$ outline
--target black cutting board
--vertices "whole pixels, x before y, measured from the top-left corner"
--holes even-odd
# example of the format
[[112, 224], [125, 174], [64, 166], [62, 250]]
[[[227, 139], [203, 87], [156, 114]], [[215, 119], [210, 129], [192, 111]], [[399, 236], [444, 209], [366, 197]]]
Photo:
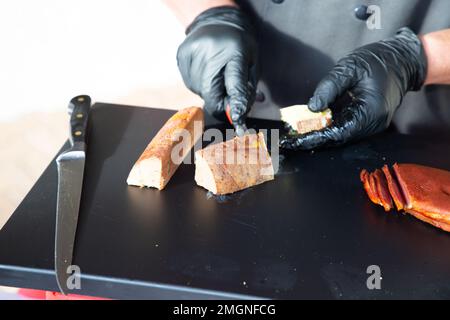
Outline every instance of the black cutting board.
[[[450, 170], [450, 138], [439, 136], [409, 136], [399, 134], [392, 130], [349, 146], [313, 152], [298, 152], [283, 155], [279, 174], [274, 181], [225, 197], [210, 197], [205, 190], [194, 184], [194, 165], [182, 165], [164, 191], [128, 187], [125, 181], [132, 165], [149, 142], [173, 111], [102, 104], [96, 104], [92, 110], [84, 185], [74, 258], [74, 262], [82, 269], [82, 294], [118, 298], [237, 298], [241, 297], [290, 298], [450, 298], [450, 235], [411, 217], [393, 212], [385, 213], [382, 208], [369, 202], [358, 179], [361, 168], [372, 169], [396, 162], [411, 162]], [[53, 269], [54, 231], [57, 181], [56, 165], [52, 162], [0, 233], [0, 285], [56, 290]], [[366, 283], [368, 276], [366, 270], [369, 265], [379, 265], [382, 275], [381, 290], [368, 290]], [[268, 121], [250, 120], [250, 126], [260, 128], [276, 128], [281, 124]]]

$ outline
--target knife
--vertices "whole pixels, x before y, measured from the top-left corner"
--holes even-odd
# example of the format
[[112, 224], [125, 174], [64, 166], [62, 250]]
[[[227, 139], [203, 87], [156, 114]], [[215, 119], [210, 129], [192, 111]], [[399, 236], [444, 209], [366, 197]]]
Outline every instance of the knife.
[[244, 136], [248, 131], [247, 127], [246, 127], [245, 123], [241, 125], [238, 124], [234, 125], [231, 116], [231, 108], [227, 98], [225, 100], [225, 105], [226, 105], [225, 109], [225, 113], [228, 120], [230, 124], [234, 126], [235, 130], [237, 136], [240, 137]]
[[63, 294], [67, 294], [70, 290], [67, 281], [71, 275], [69, 268], [72, 264], [73, 251], [78, 219], [86, 155], [87, 143], [86, 138], [88, 119], [91, 103], [91, 98], [86, 95], [80, 95], [71, 100], [68, 107], [70, 118], [70, 133], [69, 138], [71, 147], [57, 157], [58, 183], [56, 217], [55, 242], [55, 265], [56, 279], [60, 290]]

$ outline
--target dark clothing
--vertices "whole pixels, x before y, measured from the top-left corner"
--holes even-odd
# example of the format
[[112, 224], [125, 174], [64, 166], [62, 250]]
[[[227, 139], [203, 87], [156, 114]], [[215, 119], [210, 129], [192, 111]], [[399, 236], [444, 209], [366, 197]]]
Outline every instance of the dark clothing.
[[[257, 100], [250, 115], [256, 117], [277, 119], [279, 115], [278, 108], [296, 104], [306, 104], [313, 93], [316, 86], [339, 59], [358, 47], [393, 36], [399, 28], [406, 26], [419, 34], [450, 28], [450, 0], [381, 0], [375, 1], [351, 0], [241, 0], [238, 2], [243, 10], [249, 15], [255, 26], [260, 50], [260, 80], [258, 84]], [[419, 92], [408, 92], [394, 119], [394, 123], [401, 132], [410, 133], [437, 131], [450, 133], [450, 86], [426, 86]], [[364, 19], [355, 15], [355, 8], [364, 9], [363, 5], [377, 5], [380, 11], [368, 20], [379, 18], [381, 29], [370, 29]]]

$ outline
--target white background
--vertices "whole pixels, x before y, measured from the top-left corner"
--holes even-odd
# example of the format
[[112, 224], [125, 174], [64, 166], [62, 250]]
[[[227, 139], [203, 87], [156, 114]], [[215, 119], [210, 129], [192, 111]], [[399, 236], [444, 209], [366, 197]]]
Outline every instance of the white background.
[[83, 93], [91, 95], [96, 101], [128, 103], [134, 105], [146, 105], [146, 98], [140, 92], [166, 86], [180, 81], [176, 63], [176, 48], [184, 37], [184, 30], [169, 10], [158, 0], [11, 0], [0, 2], [0, 90], [1, 96], [0, 121], [10, 121], [21, 115], [34, 111], [55, 111], [66, 108], [68, 100], [73, 96]]

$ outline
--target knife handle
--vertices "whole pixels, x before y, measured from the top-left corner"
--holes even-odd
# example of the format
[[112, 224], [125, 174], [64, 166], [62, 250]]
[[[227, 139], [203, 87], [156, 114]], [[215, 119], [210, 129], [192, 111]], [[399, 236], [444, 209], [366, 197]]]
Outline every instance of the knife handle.
[[72, 145], [76, 142], [86, 142], [86, 138], [87, 128], [89, 113], [91, 105], [91, 98], [86, 95], [80, 95], [72, 99], [69, 104], [68, 109], [70, 117], [70, 140]]
[[231, 116], [231, 108], [229, 104], [227, 104], [225, 108], [225, 113], [228, 120], [231, 125], [233, 125], [233, 122]]
[[226, 117], [230, 124], [233, 125], [233, 122], [231, 116], [231, 107], [230, 105], [228, 96], [224, 98], [224, 109]]

